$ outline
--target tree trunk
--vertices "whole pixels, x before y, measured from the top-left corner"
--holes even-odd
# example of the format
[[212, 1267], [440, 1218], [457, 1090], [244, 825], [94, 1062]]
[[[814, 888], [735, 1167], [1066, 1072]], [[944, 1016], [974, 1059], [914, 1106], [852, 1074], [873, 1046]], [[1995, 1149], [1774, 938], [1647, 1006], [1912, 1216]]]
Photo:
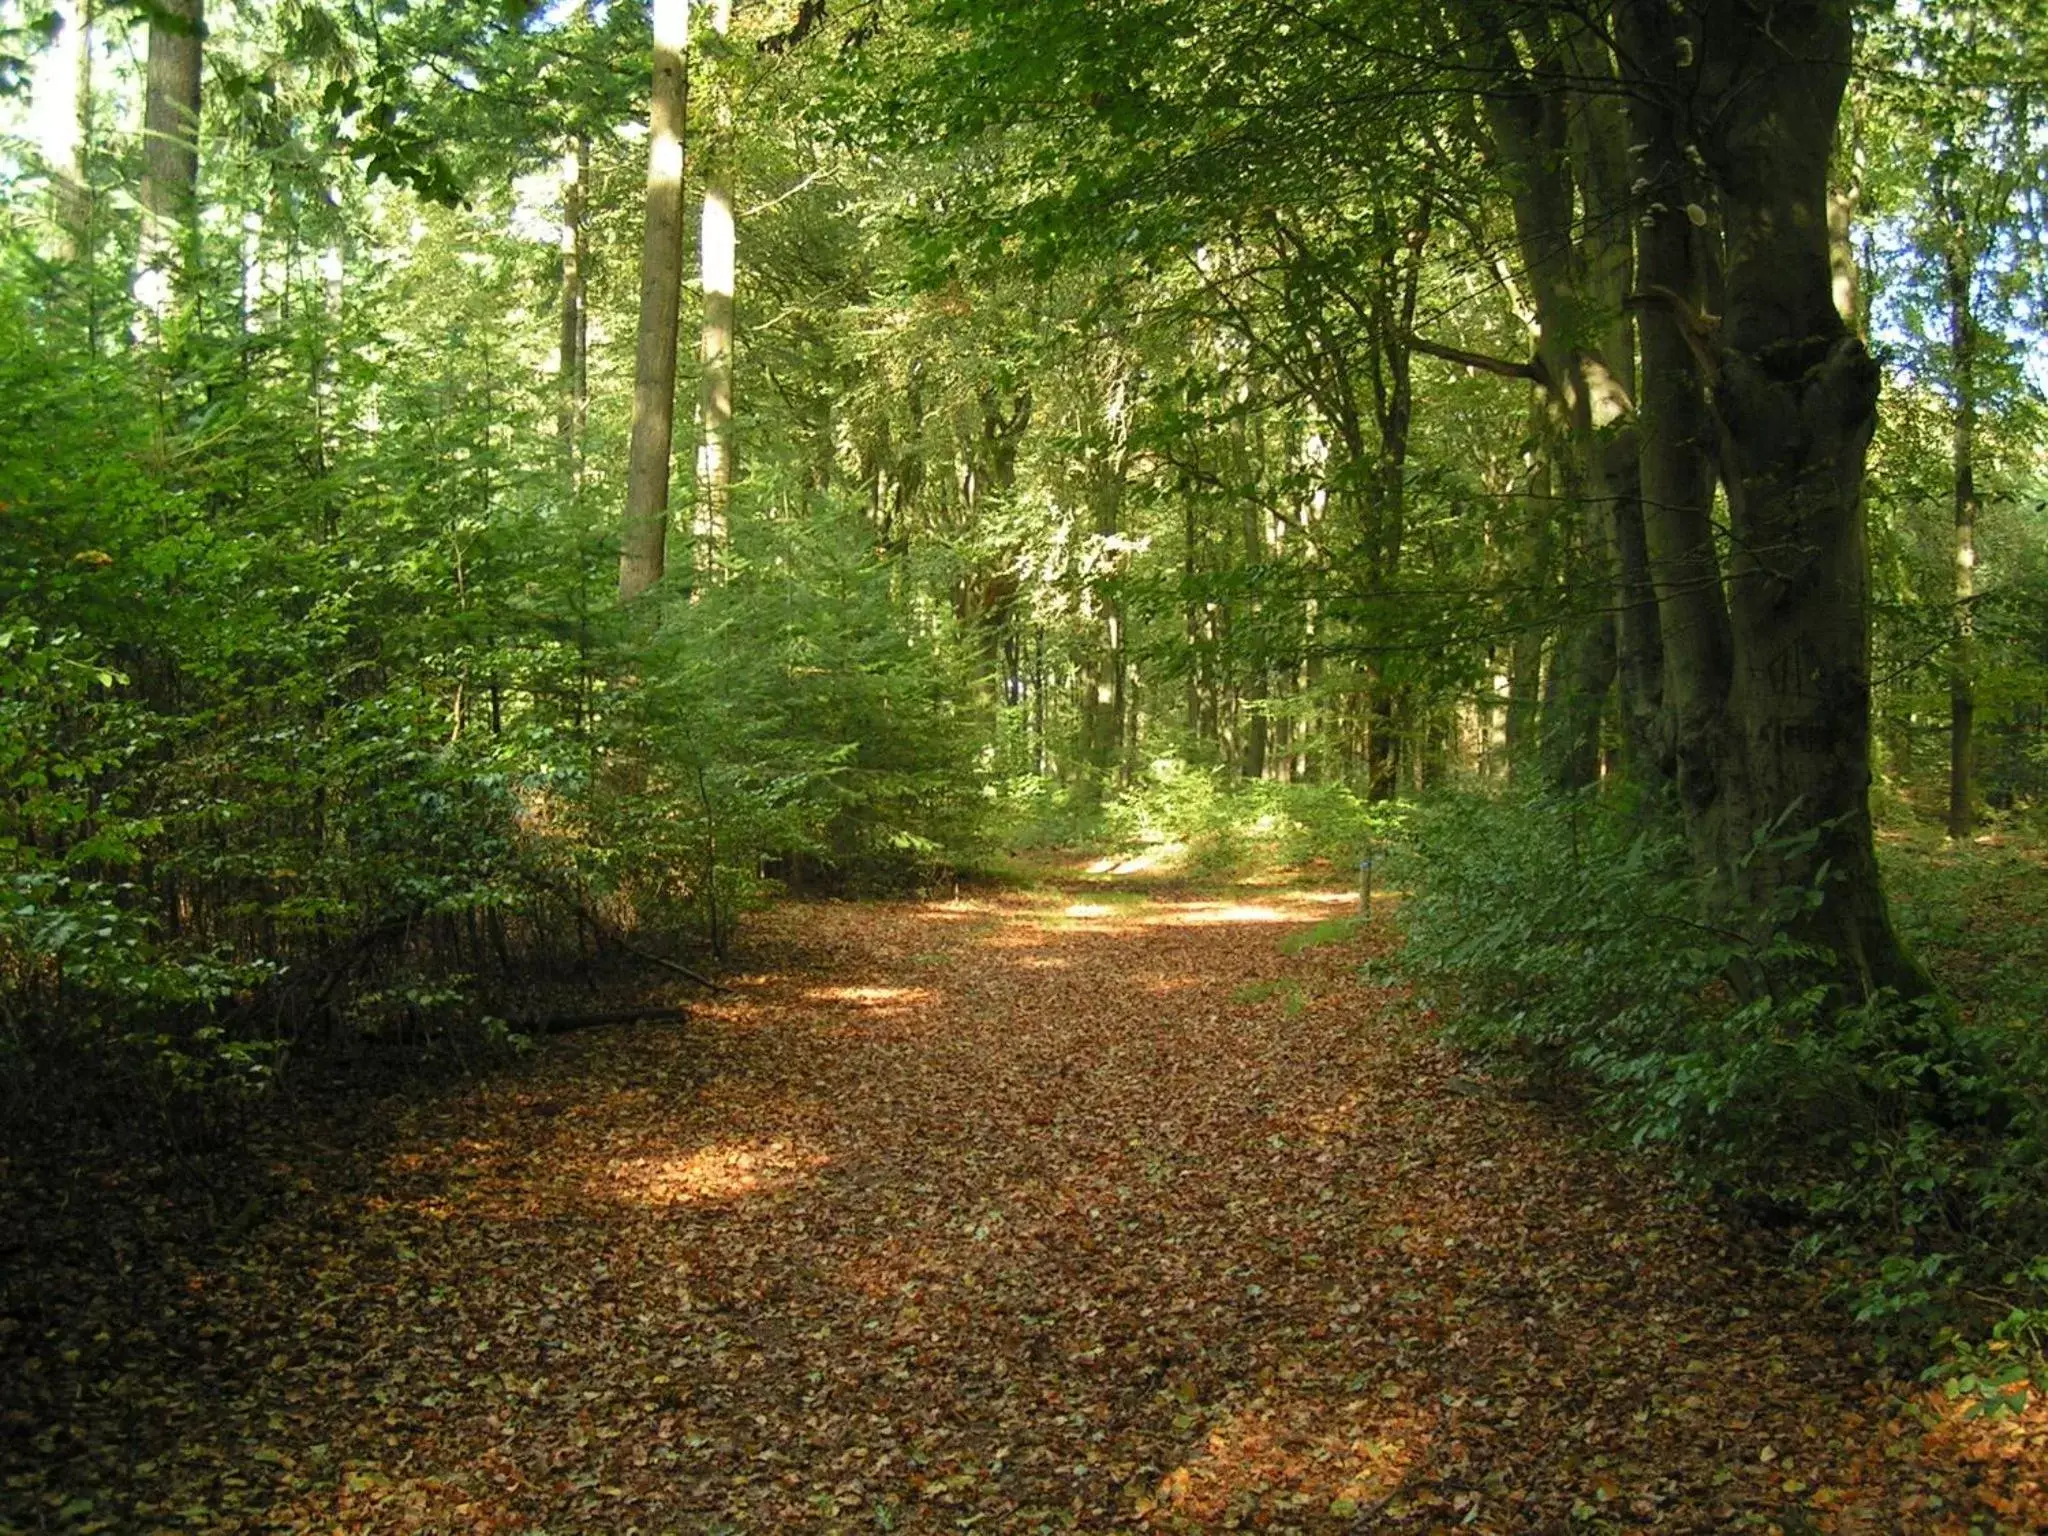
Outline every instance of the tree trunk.
[[1695, 45], [1668, 9], [1625, 3], [1616, 12], [1637, 185], [1644, 201], [1637, 232], [1637, 271], [1642, 293], [1671, 296], [1659, 305], [1640, 308], [1639, 482], [1648, 572], [1655, 596], [1664, 661], [1663, 677], [1675, 783], [1697, 856], [1709, 864], [1720, 856], [1719, 815], [1733, 641], [1713, 528], [1713, 434], [1696, 355], [1674, 305], [1703, 311], [1713, 257], [1701, 215], [1713, 197], [1687, 151], [1697, 131], [1684, 115], [1686, 100], [1644, 71], [1643, 59], [1675, 60]]
[[[1254, 669], [1242, 699], [1244, 719], [1239, 767], [1242, 777], [1256, 782], [1265, 778], [1269, 749], [1270, 724], [1265, 706], [1269, 691], [1269, 669], [1265, 654], [1266, 639], [1259, 600], [1255, 596], [1251, 599]], [[1246, 568], [1256, 571], [1266, 560], [1265, 528], [1266, 510], [1253, 499], [1246, 499], [1240, 512]]]
[[580, 132], [573, 138], [563, 160], [563, 220], [560, 233], [561, 283], [560, 291], [558, 436], [566, 483], [572, 497], [580, 491], [582, 444], [587, 421], [588, 385], [587, 356], [588, 328], [587, 299], [588, 237], [586, 225], [589, 136]]
[[161, 0], [150, 23], [143, 139], [143, 166], [139, 194], [142, 222], [135, 281], [136, 302], [159, 326], [186, 284], [197, 210], [198, 136], [201, 105], [203, 0]]
[[634, 394], [626, 496], [621, 532], [619, 597], [622, 604], [635, 600], [661, 579], [665, 566], [683, 254], [684, 216], [683, 174], [690, 0], [653, 0], [654, 58], [649, 120], [650, 132]]
[[[1725, 318], [1714, 322], [1677, 292], [1649, 293], [1660, 335], [1686, 349], [1706, 390], [1730, 524], [1727, 581], [1730, 647], [1724, 729], [1706, 735], [1715, 776], [1711, 796], [1683, 795], [1695, 844], [1733, 918], [1759, 937], [1780, 930], [1830, 956], [1811, 968], [1851, 998], [1886, 987], [1917, 996], [1929, 985], [1894, 934], [1879, 878], [1869, 808], [1869, 563], [1862, 494], [1866, 452], [1876, 423], [1879, 369], [1835, 308], [1828, 225], [1828, 169], [1853, 41], [1851, 0], [1814, 0], [1761, 13], [1739, 0], [1705, 0], [1696, 25], [1660, 0], [1620, 0], [1624, 50], [1645, 70], [1644, 92], [1672, 114], [1692, 111], [1701, 165], [1717, 198], [1725, 257]], [[1685, 424], [1645, 414], [1646, 428], [1675, 456]], [[1696, 229], [1712, 222], [1701, 202], [1681, 210]]]
[[1978, 405], [1975, 369], [1975, 326], [1972, 298], [1974, 271], [1961, 209], [1951, 203], [1950, 237], [1945, 255], [1945, 273], [1949, 312], [1954, 410], [1952, 431], [1955, 588], [1955, 607], [1949, 663], [1950, 701], [1950, 763], [1947, 826], [1951, 839], [1964, 840], [1974, 831], [1973, 778], [1975, 694], [1974, 635], [1976, 486], [1974, 446]]
[[49, 180], [52, 239], [46, 250], [53, 259], [72, 263], [84, 259], [89, 236], [90, 204], [86, 140], [91, 108], [90, 11], [86, 5], [70, 0], [55, 7], [58, 29], [48, 48], [37, 57], [31, 92], [40, 129], [38, 146]]
[[[702, 306], [700, 362], [700, 428], [694, 544], [699, 569], [709, 576], [720, 570], [727, 536], [733, 463], [733, 361], [736, 278], [736, 234], [733, 211], [733, 161], [731, 92], [729, 82], [714, 76], [716, 100], [712, 141], [708, 148], [700, 242]], [[711, 30], [722, 40], [729, 33], [732, 0], [708, 0]]]
[[1581, 553], [1571, 591], [1578, 614], [1567, 621], [1543, 730], [1550, 779], [1561, 789], [1584, 787], [1598, 780], [1605, 700], [1625, 652], [1623, 723], [1636, 759], [1661, 762], [1661, 660], [1645, 603], [1647, 553], [1638, 534], [1642, 492], [1626, 443], [1632, 430], [1634, 340], [1624, 306], [1631, 276], [1625, 125], [1617, 101], [1615, 63], [1605, 43], [1575, 16], [1534, 12], [1515, 21], [1468, 2], [1457, 11], [1467, 57], [1496, 78], [1484, 101], [1491, 145], [1509, 185], [1516, 235], [1536, 315], [1535, 356], [1527, 371], [1543, 392], [1543, 441], [1552, 460], [1554, 485]]

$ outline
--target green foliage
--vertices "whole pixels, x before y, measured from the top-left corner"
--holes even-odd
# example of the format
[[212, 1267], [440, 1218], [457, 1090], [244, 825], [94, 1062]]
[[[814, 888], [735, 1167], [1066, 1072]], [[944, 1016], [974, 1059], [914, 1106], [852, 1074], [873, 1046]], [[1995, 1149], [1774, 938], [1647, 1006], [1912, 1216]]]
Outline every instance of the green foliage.
[[1210, 877], [1319, 863], [1334, 865], [1349, 879], [1357, 874], [1360, 860], [1379, 851], [1398, 831], [1404, 808], [1391, 802], [1370, 802], [1349, 785], [1233, 779], [1221, 770], [1163, 756], [1101, 800], [1090, 783], [1064, 788], [1048, 778], [1024, 775], [1001, 786], [995, 798], [1003, 839], [1009, 847], [1091, 848], [1150, 870]]
[[1581, 1093], [1596, 1119], [1626, 1144], [1664, 1149], [1682, 1174], [1757, 1214], [1802, 1226], [1801, 1253], [1826, 1270], [1857, 1317], [1887, 1336], [1928, 1333], [1972, 1315], [1987, 1329], [1983, 1297], [2003, 1298], [2006, 1331], [2035, 1327], [2048, 1249], [2048, 1062], [2036, 1013], [1957, 1012], [1945, 1001], [1836, 1007], [1821, 989], [1784, 987], [1789, 947], [1781, 937], [1751, 938], [1702, 921], [1702, 893], [1680, 850], [1658, 824], [1606, 800], [1456, 797], [1419, 810], [1410, 832], [1417, 887], [1402, 911], [1409, 939], [1402, 963], [1451, 1040], [1510, 1072]]
[[879, 556], [850, 518], [819, 516], [801, 523], [745, 518], [735, 539], [730, 576], [672, 598], [643, 656], [644, 672], [608, 726], [618, 746], [611, 782], [596, 785], [589, 850], [627, 883], [652, 880], [650, 895], [697, 920], [719, 945], [736, 910], [781, 884], [867, 894], [917, 889], [978, 846], [986, 801], [980, 786], [981, 723], [966, 707], [967, 677], [942, 628], [935, 631], [893, 599], [906, 574], [900, 562]]
[[163, 350], [107, 348], [79, 299], [120, 309], [124, 295], [56, 292], [24, 249], [0, 273], [0, 1003], [0, 1096], [17, 1131], [71, 1115], [79, 1129], [204, 1136], [297, 1056], [497, 1048], [504, 1032], [485, 1021], [519, 971], [575, 963], [579, 919], [723, 949], [743, 908], [782, 876], [846, 891], [912, 888], [976, 845], [981, 734], [946, 612], [903, 600], [924, 578], [833, 507], [779, 521], [774, 506], [746, 501], [730, 579], [690, 594], [682, 581], [651, 635], [611, 609], [605, 511], [566, 491], [547, 384], [523, 368], [503, 296], [522, 290], [518, 253], [461, 215], [419, 209], [414, 242], [447, 263], [354, 273], [345, 309], [319, 280], [223, 327], [195, 314]]

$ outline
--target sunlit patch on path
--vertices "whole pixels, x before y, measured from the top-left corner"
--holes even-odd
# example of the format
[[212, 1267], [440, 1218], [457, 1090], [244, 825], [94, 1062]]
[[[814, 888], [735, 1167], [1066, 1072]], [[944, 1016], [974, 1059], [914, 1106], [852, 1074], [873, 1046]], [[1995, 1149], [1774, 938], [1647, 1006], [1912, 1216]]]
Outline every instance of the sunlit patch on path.
[[1708, 1215], [1439, 1051], [1408, 998], [1358, 978], [1380, 935], [1348, 925], [1356, 894], [1282, 886], [1138, 891], [1085, 879], [1058, 888], [926, 904], [785, 906], [752, 926], [731, 993], [695, 1003], [688, 1026], [629, 1027], [555, 1042], [531, 1068], [421, 1111], [358, 1189], [314, 1195], [193, 1286], [178, 1335], [207, 1341], [177, 1380], [110, 1383], [138, 1403], [122, 1442], [83, 1450], [131, 1491], [112, 1529], [343, 1532], [1723, 1531], [1937, 1532], [2040, 1528], [2041, 1420], [1972, 1424], [1876, 1388], [1845, 1336]]

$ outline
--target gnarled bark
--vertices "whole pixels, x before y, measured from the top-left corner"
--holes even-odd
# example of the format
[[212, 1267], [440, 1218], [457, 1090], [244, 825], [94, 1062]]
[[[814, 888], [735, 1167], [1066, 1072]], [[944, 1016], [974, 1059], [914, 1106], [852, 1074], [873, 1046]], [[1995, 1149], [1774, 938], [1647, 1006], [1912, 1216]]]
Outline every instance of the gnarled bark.
[[[1680, 747], [1698, 754], [1693, 781], [1681, 789], [1696, 854], [1710, 867], [1720, 899], [1755, 932], [1781, 929], [1833, 956], [1821, 969], [1848, 996], [1866, 996], [1881, 986], [1918, 994], [1927, 983], [1893, 932], [1878, 873], [1869, 810], [1869, 564], [1862, 492], [1866, 453], [1876, 422], [1878, 367], [1836, 309], [1829, 235], [1828, 167], [1853, 39], [1849, 0], [1801, 0], [1760, 13], [1738, 0], [1708, 0], [1681, 14], [1661, 0], [1619, 0], [1622, 46], [1641, 74], [1634, 94], [1665, 114], [1662, 149], [1679, 175], [1691, 166], [1718, 206], [1692, 201], [1676, 210], [1697, 230], [1719, 221], [1725, 314], [1716, 320], [1675, 289], [1647, 290], [1646, 338], [1659, 341], [1650, 370], [1669, 411], [1647, 417], [1646, 492], [1655, 465], [1692, 469], [1699, 406], [1703, 401], [1729, 517], [1727, 660], [1678, 614], [1667, 614], [1666, 639], [1685, 632], [1688, 643], [1671, 656], [1684, 710], [1726, 699], [1719, 723], [1699, 719]], [[1678, 610], [1708, 606], [1704, 548], [1682, 519], [1697, 514], [1681, 505], [1663, 571]], [[1665, 218], [1649, 234], [1676, 232], [1672, 202], [1663, 198]]]

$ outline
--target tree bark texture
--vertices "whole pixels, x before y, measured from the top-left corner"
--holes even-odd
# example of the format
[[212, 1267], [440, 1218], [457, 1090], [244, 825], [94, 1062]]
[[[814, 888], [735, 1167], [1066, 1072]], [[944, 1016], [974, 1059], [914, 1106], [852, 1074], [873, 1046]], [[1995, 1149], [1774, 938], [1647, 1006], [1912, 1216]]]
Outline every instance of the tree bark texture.
[[[1609, 567], [1579, 589], [1612, 592], [1625, 735], [1635, 775], [1656, 784], [1668, 765], [1693, 851], [1723, 917], [1759, 937], [1781, 930], [1830, 958], [1815, 965], [1845, 995], [1924, 991], [1927, 982], [1893, 933], [1877, 870], [1869, 811], [1869, 569], [1862, 493], [1865, 458], [1876, 420], [1878, 369], [1840, 310], [1846, 208], [1827, 176], [1852, 47], [1852, 0], [1612, 0], [1613, 48], [1568, 7], [1454, 0], [1449, 12], [1467, 62], [1488, 75], [1481, 101], [1491, 150], [1508, 190], [1538, 333], [1531, 370], [1543, 393], [1556, 490], [1586, 556], [1604, 555]], [[1598, 759], [1598, 637], [1583, 628], [1563, 634], [1545, 696], [1555, 782], [1582, 783]], [[1727, 517], [1716, 531], [1717, 485]]]
[[[1869, 560], [1862, 491], [1866, 453], [1875, 427], [1879, 369], [1836, 308], [1829, 227], [1828, 171], [1853, 42], [1850, 0], [1800, 0], [1761, 12], [1739, 0], [1700, 0], [1680, 11], [1661, 0], [1618, 0], [1621, 46], [1641, 75], [1630, 94], [1660, 111], [1665, 132], [1647, 140], [1680, 190], [1652, 196], [1653, 234], [1678, 234], [1674, 212], [1695, 230], [1720, 229], [1718, 285], [1693, 262], [1680, 275], [1725, 306], [1717, 318], [1645, 270], [1646, 365], [1672, 409], [1651, 419], [1644, 465], [1691, 467], [1696, 420], [1689, 396], [1701, 387], [1729, 524], [1725, 579], [1729, 647], [1724, 663], [1711, 630], [1666, 621], [1665, 640], [1683, 639], [1669, 669], [1681, 682], [1681, 713], [1692, 706], [1701, 777], [1681, 791], [1695, 847], [1723, 902], [1759, 935], [1778, 928], [1832, 956], [1821, 968], [1845, 995], [1866, 996], [1883, 986], [1918, 995], [1927, 983], [1894, 934], [1878, 875], [1869, 809]], [[1660, 564], [1679, 608], [1709, 607], [1704, 548], [1681, 504]], [[1689, 175], [1714, 202], [1676, 202]]]
[[685, 215], [683, 180], [690, 0], [653, 0], [653, 77], [650, 101], [650, 133], [633, 406], [626, 497], [621, 532], [619, 599], [628, 604], [653, 587], [664, 575], [673, 435]]
[[1949, 662], [1950, 704], [1950, 762], [1947, 830], [1951, 839], [1966, 839], [1974, 829], [1973, 773], [1975, 697], [1974, 606], [1976, 583], [1975, 527], [1979, 505], [1975, 481], [1975, 441], [1978, 406], [1975, 361], [1976, 346], [1973, 289], [1975, 267], [1962, 208], [1951, 203], [1944, 275], [1948, 300], [1954, 413], [1952, 425], [1955, 603]]
[[142, 225], [135, 280], [136, 297], [141, 307], [160, 323], [181, 288], [197, 211], [198, 139], [201, 105], [203, 0], [163, 0], [150, 24], [143, 132], [142, 176], [139, 191]]
[[[729, 82], [714, 78], [715, 105], [713, 129], [707, 155], [700, 237], [702, 311], [700, 347], [700, 432], [693, 541], [698, 568], [709, 577], [721, 568], [728, 530], [733, 463], [736, 276], [736, 234], [733, 205], [733, 122]], [[710, 29], [721, 40], [729, 34], [733, 0], [708, 0]]]
[[588, 383], [587, 357], [588, 327], [587, 297], [588, 243], [586, 220], [590, 144], [588, 135], [579, 133], [572, 138], [563, 158], [563, 217], [560, 235], [561, 277], [559, 329], [559, 390], [557, 431], [566, 479], [572, 496], [580, 489], [582, 444], [587, 421]]
[[1509, 187], [1517, 241], [1537, 324], [1531, 373], [1540, 387], [1544, 419], [1541, 438], [1554, 463], [1553, 488], [1577, 543], [1575, 615], [1560, 638], [1560, 680], [1542, 726], [1551, 779], [1560, 788], [1584, 787], [1598, 778], [1605, 698], [1617, 673], [1622, 681], [1621, 724], [1633, 762], [1661, 771], [1664, 762], [1661, 633], [1654, 622], [1635, 442], [1634, 337], [1625, 303], [1633, 272], [1626, 134], [1612, 54], [1584, 22], [1560, 9], [1496, 10], [1469, 0], [1455, 12], [1466, 57], [1492, 77], [1484, 104], [1491, 153]]

